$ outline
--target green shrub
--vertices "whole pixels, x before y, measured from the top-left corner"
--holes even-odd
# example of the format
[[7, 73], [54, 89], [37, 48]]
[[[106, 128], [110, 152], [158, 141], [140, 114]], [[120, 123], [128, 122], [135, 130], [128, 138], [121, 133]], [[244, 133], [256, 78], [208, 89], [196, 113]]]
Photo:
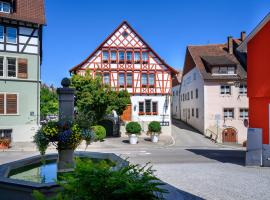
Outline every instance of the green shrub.
[[148, 127], [148, 131], [152, 133], [160, 133], [161, 132], [161, 128], [160, 123], [161, 122], [153, 121], [149, 123]]
[[[76, 167], [74, 172], [70, 174], [66, 174], [62, 177], [62, 181], [60, 184], [63, 190], [54, 198], [58, 200], [164, 200], [163, 193], [167, 193], [167, 190], [161, 188], [160, 186], [164, 185], [160, 180], [153, 175], [154, 172], [150, 166], [140, 167], [137, 165], [131, 165], [124, 167], [117, 171], [111, 169], [110, 165], [104, 161], [98, 163], [94, 163], [90, 161], [84, 161], [80, 160], [76, 163]], [[43, 200], [42, 195], [36, 191], [33, 196], [38, 200]]]
[[126, 126], [126, 130], [128, 134], [140, 134], [141, 131], [141, 127], [139, 123], [137, 122], [129, 122]]
[[103, 126], [99, 125], [95, 125], [97, 126], [92, 126], [92, 130], [93, 128], [95, 135], [95, 139], [93, 140], [98, 141], [102, 141], [106, 136], [106, 130]]

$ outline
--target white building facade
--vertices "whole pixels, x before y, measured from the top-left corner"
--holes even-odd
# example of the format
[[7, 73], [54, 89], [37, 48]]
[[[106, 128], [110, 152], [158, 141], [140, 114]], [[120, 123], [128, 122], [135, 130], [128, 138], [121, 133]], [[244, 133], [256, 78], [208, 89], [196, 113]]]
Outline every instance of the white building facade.
[[171, 134], [171, 113], [170, 100], [172, 85], [172, 78], [177, 72], [162, 60], [157, 54], [142, 38], [126, 21], [124, 21], [106, 38], [96, 50], [81, 63], [70, 70], [70, 73], [84, 75], [87, 70], [94, 77], [98, 75], [102, 76], [104, 84], [108, 84], [117, 91], [122, 90], [127, 90], [131, 95], [131, 104], [124, 113], [122, 119], [125, 121], [138, 121], [142, 126], [144, 131], [147, 131], [147, 126], [150, 121], [159, 121], [162, 126], [162, 130], [164, 134]]
[[245, 67], [238, 59], [233, 50], [235, 48], [229, 46], [228, 43], [236, 46], [235, 41], [229, 38], [227, 44], [199, 46], [189, 46], [187, 49], [185, 64], [181, 89], [180, 99], [181, 103], [181, 119], [208, 137], [220, 143], [226, 143], [226, 142], [243, 144], [246, 140], [247, 136], [247, 129], [244, 125], [244, 121], [248, 118], [248, 103], [246, 81], [246, 72]]

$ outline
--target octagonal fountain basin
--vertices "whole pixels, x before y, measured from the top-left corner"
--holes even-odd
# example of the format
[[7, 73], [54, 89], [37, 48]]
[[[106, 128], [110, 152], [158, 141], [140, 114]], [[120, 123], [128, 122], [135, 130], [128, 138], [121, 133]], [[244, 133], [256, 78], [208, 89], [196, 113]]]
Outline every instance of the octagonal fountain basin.
[[[58, 154], [48, 154], [44, 156], [45, 164], [42, 164], [42, 158], [40, 155], [31, 157], [24, 159], [1, 165], [0, 166], [0, 199], [17, 200], [32, 200], [32, 194], [33, 190], [37, 190], [43, 193], [47, 196], [53, 195], [60, 186], [55, 182], [57, 179], [57, 162]], [[128, 165], [127, 161], [114, 154], [110, 153], [83, 152], [75, 152], [75, 157], [87, 160], [91, 160], [94, 162], [99, 162], [102, 160], [106, 160], [107, 162], [112, 164], [112, 169], [117, 170], [120, 168]]]

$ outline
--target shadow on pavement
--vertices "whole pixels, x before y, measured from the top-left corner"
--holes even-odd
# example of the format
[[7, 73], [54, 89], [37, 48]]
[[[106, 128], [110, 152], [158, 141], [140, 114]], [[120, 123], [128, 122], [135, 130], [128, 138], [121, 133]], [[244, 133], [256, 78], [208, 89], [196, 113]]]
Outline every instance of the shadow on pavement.
[[205, 200], [202, 198], [192, 194], [179, 189], [165, 182], [162, 183], [166, 184], [161, 187], [165, 189], [170, 193], [164, 194], [164, 198], [167, 200]]
[[177, 127], [181, 129], [183, 129], [194, 132], [201, 134], [200, 132], [192, 127], [186, 123], [180, 120], [172, 119], [172, 124]]
[[201, 156], [218, 161], [224, 163], [229, 163], [245, 166], [245, 151], [243, 150], [218, 150], [200, 149], [186, 149], [186, 150]]

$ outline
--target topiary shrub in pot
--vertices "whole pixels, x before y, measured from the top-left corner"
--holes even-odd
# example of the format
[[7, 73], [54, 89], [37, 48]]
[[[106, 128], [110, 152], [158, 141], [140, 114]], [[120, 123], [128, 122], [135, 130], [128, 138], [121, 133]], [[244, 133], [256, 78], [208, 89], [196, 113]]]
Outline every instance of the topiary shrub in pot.
[[129, 122], [126, 126], [126, 131], [129, 136], [129, 140], [130, 144], [137, 144], [138, 140], [137, 135], [139, 135], [141, 132], [141, 127], [139, 123], [137, 122]]
[[161, 134], [161, 127], [160, 122], [154, 121], [153, 121], [149, 123], [148, 128], [148, 132], [147, 132], [151, 137], [151, 141], [155, 143], [157, 143], [159, 139], [159, 134]]

